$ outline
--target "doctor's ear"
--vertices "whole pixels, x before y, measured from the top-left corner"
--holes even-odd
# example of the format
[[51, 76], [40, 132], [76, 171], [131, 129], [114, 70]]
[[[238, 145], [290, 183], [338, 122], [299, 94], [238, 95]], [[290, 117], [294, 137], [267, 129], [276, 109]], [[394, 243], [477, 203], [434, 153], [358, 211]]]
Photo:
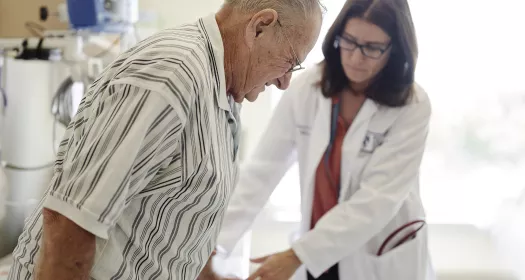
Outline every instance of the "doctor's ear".
[[277, 12], [273, 9], [265, 9], [258, 12], [254, 15], [252, 17], [246, 28], [245, 35], [247, 45], [251, 48], [253, 47], [253, 41], [263, 36], [273, 28], [278, 22], [278, 16]]

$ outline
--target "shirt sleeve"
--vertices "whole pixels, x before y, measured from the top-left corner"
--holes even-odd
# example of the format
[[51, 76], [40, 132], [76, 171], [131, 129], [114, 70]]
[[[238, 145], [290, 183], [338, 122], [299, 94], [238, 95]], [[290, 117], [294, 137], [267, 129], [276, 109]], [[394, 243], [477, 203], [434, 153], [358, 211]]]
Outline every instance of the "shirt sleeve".
[[179, 142], [182, 124], [175, 110], [166, 101], [161, 94], [129, 85], [115, 85], [113, 94], [98, 103], [92, 100], [94, 108], [86, 109], [78, 113], [69, 129], [73, 130], [70, 134], [68, 141], [62, 141], [62, 145], [68, 145], [63, 150], [63, 159], [59, 156], [58, 161], [64, 160], [56, 171], [47, 196], [44, 202], [44, 207], [57, 212], [71, 220], [84, 229], [101, 238], [107, 239], [109, 229], [116, 224], [121, 214], [136, 194], [141, 191], [164, 164], [168, 164]]

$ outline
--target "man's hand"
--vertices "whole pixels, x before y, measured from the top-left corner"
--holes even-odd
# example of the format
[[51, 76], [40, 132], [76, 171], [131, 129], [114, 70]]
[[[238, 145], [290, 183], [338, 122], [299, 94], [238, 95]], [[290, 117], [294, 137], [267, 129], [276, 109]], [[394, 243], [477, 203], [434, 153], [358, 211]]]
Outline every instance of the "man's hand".
[[258, 279], [263, 280], [287, 280], [291, 278], [297, 269], [301, 266], [301, 262], [292, 249], [271, 255], [256, 259], [253, 259], [252, 262], [263, 264], [246, 280], [254, 280]]

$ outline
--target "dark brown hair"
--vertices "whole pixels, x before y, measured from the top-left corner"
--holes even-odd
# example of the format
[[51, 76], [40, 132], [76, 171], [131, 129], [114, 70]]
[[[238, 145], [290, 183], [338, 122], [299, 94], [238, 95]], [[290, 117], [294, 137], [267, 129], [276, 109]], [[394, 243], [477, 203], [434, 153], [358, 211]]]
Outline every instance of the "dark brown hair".
[[414, 76], [418, 53], [415, 31], [407, 0], [348, 0], [326, 35], [322, 48], [325, 59], [322, 63], [322, 77], [319, 84], [325, 97], [337, 96], [344, 90], [350, 88], [350, 82], [343, 70], [341, 60], [340, 50], [334, 46], [335, 38], [342, 33], [348, 20], [352, 18], [362, 18], [379, 27], [391, 37], [391, 53], [388, 61], [365, 92], [366, 96], [382, 105], [394, 107], [405, 105], [412, 96], [414, 89]]

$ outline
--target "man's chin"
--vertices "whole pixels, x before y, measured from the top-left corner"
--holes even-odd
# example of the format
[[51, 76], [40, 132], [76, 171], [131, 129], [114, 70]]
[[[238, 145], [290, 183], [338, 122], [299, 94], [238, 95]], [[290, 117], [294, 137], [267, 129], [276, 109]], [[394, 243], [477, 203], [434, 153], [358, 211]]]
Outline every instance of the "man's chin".
[[254, 102], [263, 91], [264, 90], [258, 91], [260, 92], [253, 91], [245, 95], [244, 98], [250, 102]]
[[253, 91], [246, 94], [232, 94], [233, 97], [235, 102], [238, 103], [243, 103], [244, 100], [249, 100], [247, 101], [252, 102], [256, 101], [259, 95], [262, 91], [258, 92]]
[[256, 100], [258, 97], [258, 95], [252, 96], [248, 96], [248, 95], [243, 99], [249, 100], [247, 101], [252, 102], [256, 101]]

